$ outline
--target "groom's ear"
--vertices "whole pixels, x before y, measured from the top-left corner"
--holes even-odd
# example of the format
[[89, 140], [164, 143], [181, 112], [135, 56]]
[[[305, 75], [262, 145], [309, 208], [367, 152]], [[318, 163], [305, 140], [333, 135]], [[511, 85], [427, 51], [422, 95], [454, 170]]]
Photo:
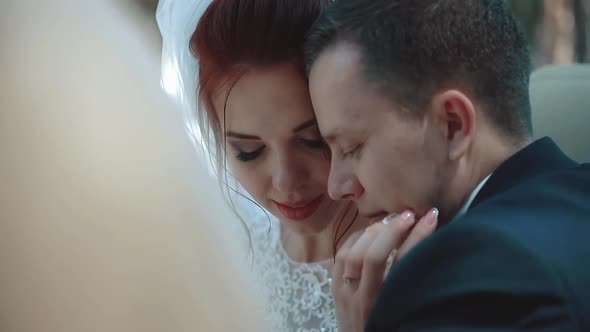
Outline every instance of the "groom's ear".
[[467, 152], [473, 141], [476, 130], [476, 115], [472, 101], [467, 95], [457, 90], [445, 90], [433, 96], [431, 104], [431, 110], [443, 138], [446, 142], [449, 160], [457, 160]]

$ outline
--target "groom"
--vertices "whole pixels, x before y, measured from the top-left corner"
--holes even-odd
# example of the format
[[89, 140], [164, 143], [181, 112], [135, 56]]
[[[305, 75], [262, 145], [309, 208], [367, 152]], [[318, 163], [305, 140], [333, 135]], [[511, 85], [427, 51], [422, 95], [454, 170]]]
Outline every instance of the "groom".
[[[374, 297], [356, 306], [347, 304], [338, 316], [356, 320], [369, 331], [414, 331], [418, 330], [457, 331], [506, 331], [521, 328], [548, 331], [590, 331], [590, 245], [590, 165], [580, 165], [565, 156], [549, 137], [532, 142], [531, 113], [528, 91], [530, 63], [526, 40], [505, 0], [336, 0], [316, 23], [309, 36], [306, 53], [311, 95], [319, 127], [332, 151], [329, 191], [332, 197], [357, 201], [361, 214], [376, 216], [409, 210], [423, 216], [431, 206], [439, 209], [439, 230], [421, 242], [393, 268], [383, 284], [373, 282]], [[336, 290], [363, 284], [364, 267], [358, 281], [335, 275]], [[335, 293], [336, 301], [354, 301], [359, 298], [345, 296], [344, 291]], [[366, 325], [361, 311], [371, 309]], [[353, 264], [343, 259], [336, 264]]]

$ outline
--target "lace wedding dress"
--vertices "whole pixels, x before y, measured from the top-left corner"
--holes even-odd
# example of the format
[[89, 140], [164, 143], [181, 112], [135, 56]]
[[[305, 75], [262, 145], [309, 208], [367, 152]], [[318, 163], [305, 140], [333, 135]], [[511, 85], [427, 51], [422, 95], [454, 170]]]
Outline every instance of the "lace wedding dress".
[[266, 303], [268, 318], [273, 327], [273, 331], [314, 332], [338, 332], [333, 299], [330, 289], [331, 284], [330, 271], [333, 264], [333, 259], [311, 263], [302, 263], [293, 261], [287, 254], [281, 242], [280, 225], [279, 221], [270, 216], [270, 220], [265, 216], [255, 218], [252, 223], [248, 223], [253, 249], [253, 266], [259, 282], [260, 291], [264, 296]]

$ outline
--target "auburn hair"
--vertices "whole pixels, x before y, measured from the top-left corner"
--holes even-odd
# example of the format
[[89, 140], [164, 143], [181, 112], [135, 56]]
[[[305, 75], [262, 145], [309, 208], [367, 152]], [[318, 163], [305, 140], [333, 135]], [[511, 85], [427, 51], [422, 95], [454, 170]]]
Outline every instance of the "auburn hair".
[[[226, 102], [233, 86], [245, 72], [251, 69], [291, 63], [300, 68], [302, 77], [305, 77], [304, 60], [304, 45], [308, 31], [322, 12], [332, 1], [328, 0], [213, 0], [200, 19], [190, 39], [190, 49], [193, 55], [199, 62], [197, 122], [211, 158], [215, 164], [220, 181], [224, 179], [230, 203], [233, 207], [230, 190], [239, 195], [236, 189], [227, 184], [226, 160], [224, 154], [225, 138], [221, 130], [225, 115], [225, 105], [223, 110], [216, 110], [213, 101], [221, 93], [225, 93], [224, 97]], [[223, 119], [218, 118], [219, 113], [223, 114]], [[346, 230], [336, 240], [335, 245]]]

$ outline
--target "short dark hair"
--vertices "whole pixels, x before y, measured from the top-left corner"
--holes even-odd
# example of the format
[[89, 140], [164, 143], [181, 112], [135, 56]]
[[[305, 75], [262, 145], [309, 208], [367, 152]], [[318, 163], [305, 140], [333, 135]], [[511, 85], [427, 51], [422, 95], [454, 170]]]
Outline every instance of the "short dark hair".
[[422, 108], [429, 103], [433, 94], [446, 84], [459, 84], [486, 106], [487, 115], [502, 132], [514, 138], [525, 138], [532, 134], [528, 85], [530, 72], [530, 56], [525, 35], [505, 0], [337, 0], [322, 13], [309, 32], [305, 49], [305, 61], [307, 74], [319, 55], [328, 48], [345, 41], [359, 47], [363, 73], [368, 82], [375, 83], [395, 100], [411, 108]]

